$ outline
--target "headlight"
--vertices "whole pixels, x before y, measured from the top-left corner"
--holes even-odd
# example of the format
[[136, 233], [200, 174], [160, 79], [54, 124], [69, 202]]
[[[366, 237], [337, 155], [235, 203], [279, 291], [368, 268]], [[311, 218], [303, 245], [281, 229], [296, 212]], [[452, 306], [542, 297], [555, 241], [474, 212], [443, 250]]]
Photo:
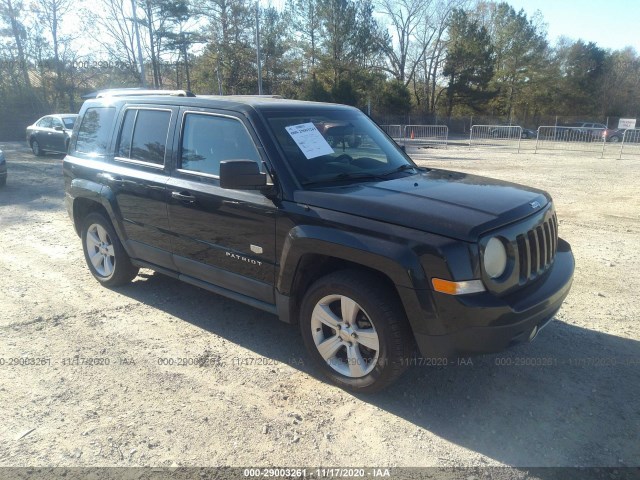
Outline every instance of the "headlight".
[[483, 259], [485, 272], [492, 278], [498, 278], [503, 274], [507, 266], [507, 253], [504, 245], [500, 239], [493, 237], [487, 242], [484, 252], [484, 257]]

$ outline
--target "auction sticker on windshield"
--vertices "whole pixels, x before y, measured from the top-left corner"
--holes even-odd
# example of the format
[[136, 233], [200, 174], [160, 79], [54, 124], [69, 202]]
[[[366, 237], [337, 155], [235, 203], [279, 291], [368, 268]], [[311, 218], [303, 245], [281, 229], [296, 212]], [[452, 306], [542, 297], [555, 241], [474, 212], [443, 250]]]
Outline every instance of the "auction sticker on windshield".
[[335, 152], [312, 122], [302, 124], [284, 127], [308, 160], [321, 156], [335, 153]]

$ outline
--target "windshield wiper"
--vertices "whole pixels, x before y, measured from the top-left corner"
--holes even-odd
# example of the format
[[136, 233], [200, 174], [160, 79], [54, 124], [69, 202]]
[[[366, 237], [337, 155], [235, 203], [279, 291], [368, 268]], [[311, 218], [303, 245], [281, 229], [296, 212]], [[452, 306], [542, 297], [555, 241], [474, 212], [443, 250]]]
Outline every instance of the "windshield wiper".
[[402, 172], [408, 170], [418, 170], [418, 167], [414, 166], [410, 164], [403, 164], [398, 167], [388, 172], [378, 175], [381, 177], [385, 177], [391, 175], [395, 173]]
[[350, 173], [344, 172], [325, 179], [303, 182], [302, 185], [306, 186], [314, 184], [318, 184], [329, 183], [338, 181], [351, 180], [360, 180], [364, 179], [385, 180], [384, 176], [380, 175], [363, 172], [354, 172]]
[[344, 172], [325, 179], [303, 182], [302, 185], [306, 186], [314, 184], [320, 184], [348, 180], [387, 180], [387, 176], [408, 170], [418, 170], [418, 167], [408, 164], [404, 164], [388, 172], [378, 174], [363, 172]]

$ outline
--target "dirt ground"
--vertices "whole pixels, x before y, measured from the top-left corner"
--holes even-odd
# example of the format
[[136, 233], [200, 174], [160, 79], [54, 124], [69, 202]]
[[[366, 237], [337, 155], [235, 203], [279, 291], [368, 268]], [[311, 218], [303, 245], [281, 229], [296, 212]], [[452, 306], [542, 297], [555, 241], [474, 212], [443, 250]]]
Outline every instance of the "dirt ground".
[[640, 466], [640, 197], [640, 156], [622, 160], [578, 153], [484, 150], [458, 146], [424, 152], [420, 164], [491, 176], [545, 189], [554, 196], [562, 235], [572, 246], [577, 264], [572, 292], [554, 321], [533, 342], [497, 355], [472, 358], [472, 364], [413, 368], [392, 388], [377, 395], [353, 396], [320, 380], [309, 363], [298, 330], [270, 315], [144, 269], [132, 285], [116, 290], [101, 288], [86, 269], [79, 240], [64, 209], [60, 156], [35, 157], [21, 143], [3, 143], [9, 170], [8, 185], [0, 191], [0, 406], [0, 466], [442, 466]]

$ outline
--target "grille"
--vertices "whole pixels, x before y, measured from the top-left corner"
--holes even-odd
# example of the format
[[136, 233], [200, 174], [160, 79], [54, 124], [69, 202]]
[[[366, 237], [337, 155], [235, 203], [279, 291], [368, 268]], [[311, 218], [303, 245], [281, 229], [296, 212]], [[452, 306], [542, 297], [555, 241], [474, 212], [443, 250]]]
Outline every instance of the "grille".
[[520, 283], [524, 283], [535, 278], [547, 270], [552, 263], [555, 257], [558, 242], [557, 225], [557, 218], [555, 212], [542, 223], [527, 232], [516, 237], [518, 250], [518, 255], [520, 278]]

